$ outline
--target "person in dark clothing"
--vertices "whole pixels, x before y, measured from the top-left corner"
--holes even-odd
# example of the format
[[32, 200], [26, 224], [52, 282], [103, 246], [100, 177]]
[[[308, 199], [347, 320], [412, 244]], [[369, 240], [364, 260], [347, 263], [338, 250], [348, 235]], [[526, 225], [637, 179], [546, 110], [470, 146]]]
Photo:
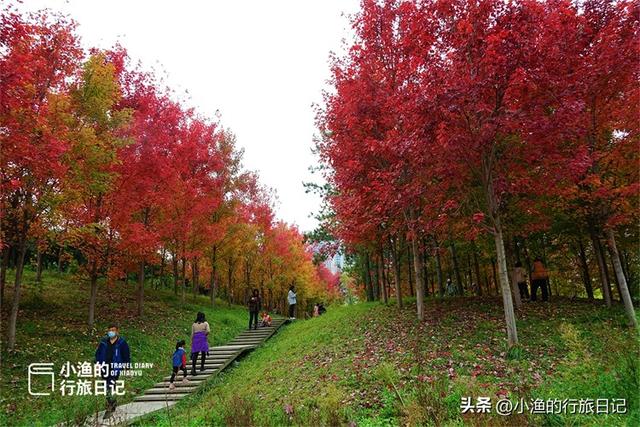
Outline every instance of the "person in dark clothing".
[[117, 324], [113, 323], [108, 326], [107, 335], [100, 342], [96, 350], [95, 359], [97, 363], [105, 363], [107, 366], [107, 372], [101, 371], [101, 378], [106, 381], [107, 389], [107, 408], [104, 415], [105, 419], [110, 418], [117, 406], [116, 400], [112, 395], [120, 374], [125, 364], [128, 365], [131, 363], [129, 346], [123, 337], [119, 336], [119, 328]]
[[320, 304], [319, 302], [318, 311], [319, 315], [321, 315], [325, 313], [326, 311], [326, 309], [323, 302], [321, 302]]
[[256, 289], [254, 289], [250, 298], [249, 297], [248, 305], [250, 317], [249, 325], [249, 329], [251, 329], [253, 323], [253, 330], [257, 329], [258, 323], [258, 315], [261, 308], [261, 299], [259, 295], [259, 291]]

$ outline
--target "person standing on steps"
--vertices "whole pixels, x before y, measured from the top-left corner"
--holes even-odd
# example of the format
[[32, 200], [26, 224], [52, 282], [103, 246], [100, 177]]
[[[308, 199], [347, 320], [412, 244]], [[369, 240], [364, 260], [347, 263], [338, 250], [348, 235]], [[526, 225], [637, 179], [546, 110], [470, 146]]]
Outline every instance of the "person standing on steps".
[[103, 418], [108, 420], [115, 411], [117, 406], [117, 402], [113, 395], [114, 390], [123, 366], [131, 364], [129, 347], [124, 338], [119, 335], [119, 326], [115, 323], [111, 323], [108, 327], [107, 334], [100, 342], [96, 350], [95, 357], [96, 362], [106, 364], [107, 372], [101, 371], [101, 378], [106, 381], [106, 385], [107, 395], [106, 393], [107, 407]]
[[288, 294], [289, 314], [289, 319], [294, 321], [295, 317], [295, 310], [297, 302], [297, 295], [295, 292], [295, 286], [291, 284]]
[[249, 324], [249, 329], [251, 329], [253, 323], [253, 330], [257, 329], [258, 325], [258, 316], [261, 309], [261, 299], [259, 295], [259, 291], [257, 289], [253, 289], [251, 297], [249, 298], [248, 305], [250, 317]]
[[181, 340], [176, 343], [176, 349], [172, 357], [172, 363], [173, 367], [169, 388], [170, 390], [174, 390], [175, 388], [174, 380], [176, 375], [179, 370], [183, 370], [183, 382], [188, 383], [187, 375], [186, 362], [186, 352], [184, 348], [185, 344], [186, 344], [184, 340]]
[[210, 327], [205, 318], [205, 314], [202, 312], [198, 312], [195, 322], [192, 325], [192, 335], [191, 352], [192, 366], [191, 375], [196, 377], [196, 364], [199, 352], [201, 359], [201, 365], [200, 370], [202, 373], [205, 369], [205, 365], [206, 355], [209, 350], [208, 340], [208, 336], [210, 332]]
[[536, 301], [537, 297], [537, 292], [538, 288], [541, 288], [542, 294], [542, 299], [544, 302], [548, 301], [548, 280], [549, 276], [547, 271], [541, 259], [536, 257], [533, 264], [533, 269], [531, 273], [531, 301]]

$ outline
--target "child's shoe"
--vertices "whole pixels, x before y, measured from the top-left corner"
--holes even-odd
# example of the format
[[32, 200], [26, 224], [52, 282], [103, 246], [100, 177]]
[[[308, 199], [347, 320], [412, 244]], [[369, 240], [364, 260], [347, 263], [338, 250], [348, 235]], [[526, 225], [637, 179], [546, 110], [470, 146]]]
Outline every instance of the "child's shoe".
[[174, 390], [176, 387], [174, 383], [171, 383], [169, 386], [169, 390]]
[[186, 378], [188, 377], [184, 377], [182, 381], [184, 383], [186, 383], [184, 384], [191, 382]]

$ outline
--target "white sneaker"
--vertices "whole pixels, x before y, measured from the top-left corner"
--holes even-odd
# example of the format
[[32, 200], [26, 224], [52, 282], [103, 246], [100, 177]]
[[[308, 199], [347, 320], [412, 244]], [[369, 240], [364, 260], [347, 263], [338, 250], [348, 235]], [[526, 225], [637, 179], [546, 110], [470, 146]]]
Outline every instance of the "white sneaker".
[[171, 383], [169, 386], [169, 390], [174, 390], [176, 387], [174, 383]]
[[184, 377], [182, 381], [183, 383], [187, 383], [191, 382], [186, 378], [188, 377]]

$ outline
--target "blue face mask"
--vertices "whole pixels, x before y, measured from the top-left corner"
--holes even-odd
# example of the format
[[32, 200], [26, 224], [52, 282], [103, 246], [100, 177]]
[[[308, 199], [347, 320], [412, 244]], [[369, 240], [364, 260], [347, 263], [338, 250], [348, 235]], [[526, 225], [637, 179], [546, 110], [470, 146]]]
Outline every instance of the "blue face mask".
[[108, 335], [109, 338], [114, 338], [117, 334], [116, 332], [112, 331], [108, 331], [107, 335]]

